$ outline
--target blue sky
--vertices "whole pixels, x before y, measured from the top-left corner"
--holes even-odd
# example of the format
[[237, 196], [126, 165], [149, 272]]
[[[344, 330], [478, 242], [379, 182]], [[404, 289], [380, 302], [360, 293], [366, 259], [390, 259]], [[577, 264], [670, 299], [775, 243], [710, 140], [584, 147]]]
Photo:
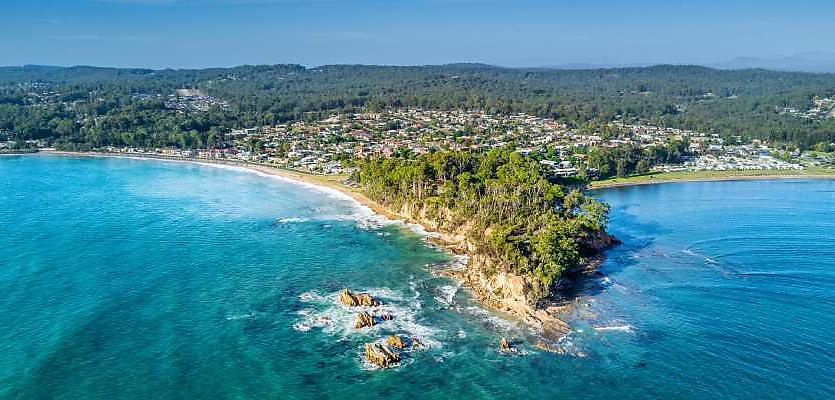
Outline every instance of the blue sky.
[[197, 67], [284, 63], [312, 65], [355, 63], [408, 65], [477, 62], [508, 66], [540, 66], [576, 63], [605, 64], [670, 63], [710, 64], [741, 56], [776, 57], [806, 52], [835, 52], [835, 1], [712, 0], [679, 2], [671, 0], [592, 1], [486, 0], [71, 0], [1, 0], [0, 5], [0, 65], [42, 64], [160, 67]]

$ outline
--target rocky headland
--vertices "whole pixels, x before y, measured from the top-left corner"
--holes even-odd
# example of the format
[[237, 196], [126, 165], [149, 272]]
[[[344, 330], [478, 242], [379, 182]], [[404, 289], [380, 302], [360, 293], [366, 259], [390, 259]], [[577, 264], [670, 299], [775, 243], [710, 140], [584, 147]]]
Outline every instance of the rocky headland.
[[[511, 316], [534, 328], [540, 336], [540, 348], [555, 352], [561, 352], [555, 346], [555, 342], [570, 331], [570, 326], [560, 317], [569, 310], [570, 300], [560, 297], [560, 291], [571, 287], [574, 281], [585, 274], [595, 272], [605, 259], [604, 251], [621, 242], [604, 230], [590, 233], [581, 239], [583, 248], [587, 249], [588, 253], [584, 263], [572, 269], [551, 288], [551, 296], [543, 298], [536, 282], [528, 277], [501, 270], [501, 266], [497, 266], [498, 261], [480, 252], [478, 246], [469, 239], [466, 231], [470, 226], [458, 224], [456, 229], [451, 229], [437, 219], [429, 218], [424, 207], [405, 205], [395, 210], [387, 209], [388, 214], [400, 216], [405, 222], [419, 224], [428, 231], [427, 241], [457, 255], [466, 256], [467, 263], [456, 268], [438, 271], [436, 273], [456, 280], [469, 289], [476, 299], [488, 308]], [[500, 270], [492, 275], [485, 271]]]

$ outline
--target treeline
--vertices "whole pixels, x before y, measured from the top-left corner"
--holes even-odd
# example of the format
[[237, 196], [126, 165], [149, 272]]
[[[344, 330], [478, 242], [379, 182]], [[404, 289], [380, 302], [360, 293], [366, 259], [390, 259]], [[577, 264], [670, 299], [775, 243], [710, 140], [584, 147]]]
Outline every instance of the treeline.
[[[210, 128], [202, 120], [211, 121], [217, 128], [246, 127], [296, 120], [315, 120], [333, 112], [408, 107], [435, 109], [480, 109], [496, 114], [523, 112], [556, 119], [574, 126], [606, 124], [616, 119], [736, 136], [767, 139], [809, 148], [817, 144], [835, 142], [835, 119], [809, 119], [779, 114], [784, 107], [807, 109], [816, 96], [835, 96], [835, 75], [764, 71], [760, 70], [724, 71], [692, 66], [666, 66], [585, 70], [512, 69], [470, 64], [412, 67], [344, 66], [303, 67], [296, 65], [250, 66], [196, 70], [168, 70], [40, 67], [0, 68], [0, 124], [29, 138], [45, 137], [77, 143], [118, 140], [131, 145], [182, 143], [181, 136], [191, 137], [186, 145], [206, 144]], [[229, 103], [229, 110], [211, 110], [207, 118], [160, 108], [158, 99], [135, 94], [167, 95], [179, 88], [196, 88]], [[44, 100], [43, 90], [52, 90], [57, 94]], [[129, 133], [145, 129], [134, 140]], [[157, 126], [156, 119], [170, 120]], [[120, 122], [106, 124], [112, 117]]]
[[457, 152], [440, 152], [422, 155], [414, 159], [394, 158], [360, 161], [353, 178], [373, 199], [396, 210], [408, 209], [442, 231], [464, 234], [468, 242], [476, 248], [476, 254], [488, 259], [481, 272], [488, 276], [504, 271], [527, 277], [534, 283], [539, 297], [547, 296], [556, 282], [570, 269], [582, 263], [584, 258], [595, 251], [588, 243], [604, 229], [608, 219], [608, 207], [576, 190], [570, 190], [552, 181], [539, 162], [508, 149], [498, 149], [485, 153]]
[[[600, 178], [623, 177], [636, 174], [647, 174], [652, 167], [659, 164], [677, 164], [682, 162], [684, 157], [688, 155], [689, 141], [683, 141], [669, 141], [665, 147], [657, 146], [644, 148], [634, 145], [625, 145], [613, 148], [607, 147], [597, 147], [589, 150], [587, 163], [581, 165], [585, 169], [581, 171], [581, 176], [591, 178]], [[594, 171], [585, 170], [586, 168]]]

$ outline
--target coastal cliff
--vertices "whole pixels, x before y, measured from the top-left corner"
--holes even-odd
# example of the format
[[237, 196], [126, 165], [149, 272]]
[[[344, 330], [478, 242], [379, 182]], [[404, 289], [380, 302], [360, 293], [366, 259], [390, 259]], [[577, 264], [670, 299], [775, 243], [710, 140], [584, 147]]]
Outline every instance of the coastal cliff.
[[605, 231], [609, 207], [575, 190], [562, 186], [535, 161], [506, 150], [496, 150], [482, 154], [448, 152], [425, 155], [415, 159], [402, 160], [392, 159], [366, 161], [353, 178], [369, 197], [392, 213], [436, 233], [429, 239], [455, 253], [468, 255], [469, 260], [465, 268], [444, 272], [471, 288], [476, 297], [490, 308], [513, 315], [538, 328], [543, 337], [555, 339], [567, 333], [570, 327], [557, 316], [565, 309], [558, 300], [560, 288], [570, 282], [569, 276], [598, 264], [601, 252], [617, 241]]
[[[384, 215], [419, 224], [433, 233], [428, 239], [453, 253], [468, 256], [468, 264], [461, 269], [441, 272], [469, 287], [478, 300], [490, 308], [513, 315], [539, 329], [543, 337], [557, 339], [570, 329], [557, 315], [567, 309], [559, 299], [559, 290], [570, 284], [570, 276], [595, 269], [602, 260], [601, 252], [618, 241], [604, 231], [608, 216], [608, 206], [553, 181], [537, 163], [514, 152], [495, 151], [483, 154], [452, 152], [430, 154], [411, 160], [386, 159], [361, 162], [350, 188], [337, 181], [314, 179], [309, 175], [249, 163], [203, 160], [199, 161], [243, 166], [258, 171], [325, 186], [341, 191]], [[165, 158], [155, 155], [137, 155], [152, 158]]]
[[[449, 209], [440, 213], [431, 212], [430, 208], [422, 204], [402, 204], [398, 209], [389, 209], [389, 213], [401, 216], [406, 222], [419, 224], [433, 233], [427, 240], [455, 254], [468, 256], [468, 261], [464, 268], [444, 271], [440, 274], [457, 280], [466, 286], [480, 302], [490, 308], [516, 317], [537, 329], [543, 337], [555, 340], [569, 332], [571, 327], [558, 316], [568, 308], [555, 299], [560, 289], [570, 286], [572, 282], [570, 275], [595, 271], [603, 259], [603, 251], [619, 243], [618, 239], [607, 233], [605, 229], [589, 232], [576, 240], [587, 257], [551, 287], [542, 287], [542, 282], [527, 276], [508, 271], [500, 259], [492, 257], [481, 250], [476, 242], [471, 239], [473, 223], [453, 224], [442, 216], [449, 216]], [[431, 217], [440, 214], [442, 218]]]

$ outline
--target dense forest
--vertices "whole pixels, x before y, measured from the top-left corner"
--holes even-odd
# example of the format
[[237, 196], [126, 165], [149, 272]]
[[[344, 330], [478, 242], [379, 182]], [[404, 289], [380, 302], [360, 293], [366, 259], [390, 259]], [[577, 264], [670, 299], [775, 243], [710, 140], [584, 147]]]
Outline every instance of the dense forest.
[[442, 152], [422, 155], [414, 159], [392, 158], [361, 161], [354, 178], [373, 199], [396, 210], [410, 209], [409, 214], [420, 214], [441, 231], [463, 234], [475, 250], [473, 254], [484, 256], [489, 262], [478, 266], [487, 277], [502, 271], [527, 277], [534, 285], [535, 291], [540, 299], [551, 293], [554, 284], [570, 269], [582, 263], [585, 258], [596, 251], [589, 243], [604, 229], [608, 218], [608, 207], [576, 190], [569, 190], [550, 179], [538, 161], [506, 149], [497, 149], [486, 153]]
[[[473, 64], [439, 66], [395, 67], [339, 65], [308, 68], [296, 65], [248, 66], [195, 70], [164, 70], [26, 66], [0, 68], [0, 131], [11, 132], [24, 139], [45, 139], [68, 146], [126, 145], [199, 147], [213, 145], [221, 133], [229, 129], [277, 123], [292, 120], [313, 120], [337, 111], [368, 110], [406, 106], [433, 109], [481, 109], [494, 114], [521, 112], [557, 119], [579, 128], [591, 129], [617, 119], [747, 138], [761, 138], [808, 148], [823, 142], [835, 142], [835, 118], [810, 119], [780, 113], [784, 108], [808, 109], [816, 97], [835, 97], [835, 75], [748, 70], [726, 71], [693, 66], [665, 66], [587, 70], [512, 69]], [[165, 106], [164, 100], [179, 88], [194, 88], [225, 103], [199, 111], [177, 111]]]

